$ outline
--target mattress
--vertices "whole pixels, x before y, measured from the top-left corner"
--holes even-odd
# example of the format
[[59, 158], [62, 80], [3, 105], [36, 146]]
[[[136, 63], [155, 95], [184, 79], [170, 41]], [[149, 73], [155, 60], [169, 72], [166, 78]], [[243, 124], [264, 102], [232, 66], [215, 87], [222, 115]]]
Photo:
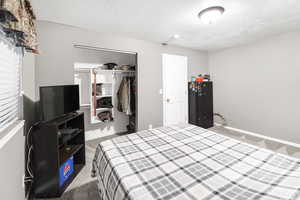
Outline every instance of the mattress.
[[214, 132], [191, 125], [177, 125], [148, 130], [102, 142], [98, 145], [95, 155], [92, 174], [97, 176], [99, 193], [103, 200], [200, 200], [242, 200], [251, 199], [274, 200], [291, 200], [300, 199], [300, 160], [251, 145], [242, 142]]

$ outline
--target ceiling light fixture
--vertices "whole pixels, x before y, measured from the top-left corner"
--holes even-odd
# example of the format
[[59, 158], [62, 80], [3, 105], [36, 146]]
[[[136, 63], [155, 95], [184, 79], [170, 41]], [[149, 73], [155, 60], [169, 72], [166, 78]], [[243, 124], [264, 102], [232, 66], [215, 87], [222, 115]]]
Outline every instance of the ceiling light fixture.
[[180, 37], [180, 35], [176, 34], [174, 35], [173, 36], [174, 39], [179, 39]]
[[210, 24], [214, 23], [221, 17], [225, 10], [223, 7], [219, 6], [212, 6], [214, 7], [209, 7], [201, 11], [198, 15], [198, 16], [203, 23], [206, 24]]

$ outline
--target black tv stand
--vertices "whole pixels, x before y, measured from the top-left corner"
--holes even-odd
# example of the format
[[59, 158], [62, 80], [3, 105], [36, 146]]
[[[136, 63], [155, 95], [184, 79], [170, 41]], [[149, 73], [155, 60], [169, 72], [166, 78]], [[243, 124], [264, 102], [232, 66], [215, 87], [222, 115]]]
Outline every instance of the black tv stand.
[[[33, 147], [33, 159], [32, 166], [34, 174], [34, 182], [33, 189], [35, 198], [53, 198], [60, 197], [84, 166], [86, 162], [85, 159], [85, 142], [84, 119], [84, 113], [80, 112], [69, 114], [53, 120], [41, 122], [32, 135]], [[74, 169], [73, 167], [73, 172], [63, 184], [60, 183], [60, 167], [73, 158]], [[61, 134], [61, 130], [65, 129], [73, 129], [74, 131], [70, 134]]]

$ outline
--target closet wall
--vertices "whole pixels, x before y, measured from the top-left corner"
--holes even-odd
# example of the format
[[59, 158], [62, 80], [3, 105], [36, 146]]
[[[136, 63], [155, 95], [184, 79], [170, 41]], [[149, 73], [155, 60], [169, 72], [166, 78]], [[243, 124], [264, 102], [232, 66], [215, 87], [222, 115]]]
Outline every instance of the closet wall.
[[[127, 126], [130, 118], [126, 114], [118, 112], [116, 108], [117, 104], [115, 103], [115, 109], [113, 109], [114, 115], [114, 122], [92, 124], [90, 117], [91, 115], [90, 110], [90, 106], [85, 105], [81, 107], [81, 110], [84, 111], [85, 115], [86, 139], [92, 139], [109, 135], [116, 133], [125, 132], [127, 131], [126, 125]], [[90, 50], [86, 49], [74, 48], [75, 63], [102, 64], [107, 63], [115, 63], [119, 65], [136, 65], [136, 55], [132, 54], [128, 54], [108, 51], [102, 51]], [[87, 83], [91, 82], [90, 81], [90, 73], [79, 73], [79, 75], [82, 80], [81, 100], [81, 104], [89, 104], [91, 95], [89, 92], [92, 85]], [[114, 82], [116, 89], [114, 90], [113, 101], [114, 102], [117, 102], [116, 95], [120, 83], [122, 79], [122, 74], [115, 74]]]

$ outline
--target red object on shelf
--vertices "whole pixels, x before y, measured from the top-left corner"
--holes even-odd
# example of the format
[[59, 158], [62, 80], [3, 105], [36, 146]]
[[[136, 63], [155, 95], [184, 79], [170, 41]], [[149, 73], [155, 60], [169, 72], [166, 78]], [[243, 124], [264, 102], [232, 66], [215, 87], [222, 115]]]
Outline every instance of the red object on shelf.
[[203, 82], [204, 80], [204, 78], [202, 77], [197, 77], [196, 80], [196, 82]]

